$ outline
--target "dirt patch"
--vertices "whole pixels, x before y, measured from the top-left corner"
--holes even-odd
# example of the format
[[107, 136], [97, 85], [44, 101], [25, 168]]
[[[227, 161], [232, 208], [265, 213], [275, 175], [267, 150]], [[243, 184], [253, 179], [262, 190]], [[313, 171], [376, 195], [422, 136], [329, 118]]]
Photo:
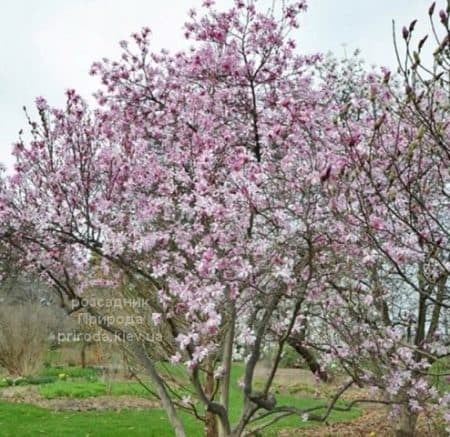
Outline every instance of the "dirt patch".
[[343, 437], [355, 437], [382, 436], [387, 437], [391, 435], [389, 429], [384, 422], [386, 422], [386, 417], [384, 413], [380, 411], [366, 411], [360, 418], [346, 422], [341, 422], [334, 424], [325, 424], [319, 427], [321, 428], [307, 429], [289, 429], [283, 430], [278, 433], [278, 437], [291, 437], [295, 436], [312, 437], [336, 436]]
[[31, 397], [39, 396], [37, 392], [37, 386], [11, 386], [0, 389], [0, 398], [9, 401], [20, 401], [20, 400], [24, 401]]
[[37, 400], [36, 404], [43, 407], [56, 411], [103, 411], [107, 410], [112, 411], [118, 411], [131, 409], [136, 410], [142, 410], [156, 408], [160, 408], [161, 406], [159, 401], [152, 400], [130, 396], [101, 396], [82, 399], [70, 399], [66, 398], [46, 399], [41, 399]]
[[[336, 393], [346, 383], [347, 379], [346, 375], [334, 375], [330, 381], [325, 383], [319, 380], [308, 369], [290, 368], [278, 368], [273, 382], [272, 389], [276, 392], [284, 393], [301, 397], [327, 399], [333, 397]], [[341, 399], [349, 401], [368, 397], [367, 390], [353, 386], [342, 395]], [[267, 379], [270, 372], [269, 367], [263, 363], [258, 363], [255, 370], [255, 380], [261, 382]]]
[[12, 402], [28, 403], [49, 409], [55, 411], [118, 411], [130, 409], [137, 410], [142, 410], [161, 407], [160, 402], [135, 396], [121, 395], [123, 396], [106, 396], [92, 397], [80, 399], [66, 398], [44, 399], [37, 391], [36, 386], [20, 386], [18, 387], [8, 387], [0, 390], [0, 398], [7, 401]]
[[[310, 429], [286, 429], [279, 432], [277, 436], [284, 437], [298, 436], [311, 437], [394, 437], [392, 421], [388, 417], [388, 411], [386, 407], [379, 404], [359, 404], [358, 408], [363, 410], [362, 415], [358, 418], [351, 420], [328, 424], [323, 424]], [[317, 381], [310, 371], [305, 369], [279, 368], [274, 379], [273, 388], [278, 391], [308, 397], [331, 398], [346, 380], [345, 375], [335, 375], [333, 380], [328, 383]], [[436, 428], [430, 429], [429, 422], [426, 417], [420, 416], [418, 423], [417, 437], [436, 437], [447, 436], [446, 432], [441, 434]], [[371, 398], [366, 389], [354, 386], [345, 392], [341, 399], [348, 401]], [[255, 379], [263, 382], [270, 370], [264, 363], [259, 363], [256, 368]]]
[[[278, 437], [360, 437], [394, 437], [394, 433], [392, 423], [388, 418], [387, 410], [384, 408], [375, 408], [373, 409], [364, 411], [360, 418], [349, 421], [330, 424], [324, 424], [316, 428], [306, 429], [287, 429], [283, 430], [278, 433]], [[416, 437], [444, 437], [448, 434], [439, 431], [435, 428], [431, 429], [422, 418], [419, 422], [417, 429]]]
[[[310, 371], [305, 369], [289, 368], [278, 368], [275, 376], [274, 383], [288, 388], [299, 384], [303, 384], [309, 386], [313, 386], [317, 384], [314, 377]], [[255, 370], [255, 379], [261, 380], [265, 380], [269, 374], [271, 370], [269, 366], [262, 363], [258, 363]]]

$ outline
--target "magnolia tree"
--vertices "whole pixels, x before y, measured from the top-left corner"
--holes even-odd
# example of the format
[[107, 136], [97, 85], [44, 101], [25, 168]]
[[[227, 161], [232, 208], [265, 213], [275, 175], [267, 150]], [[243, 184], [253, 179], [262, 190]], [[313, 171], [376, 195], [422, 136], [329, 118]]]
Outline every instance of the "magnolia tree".
[[[122, 42], [123, 54], [119, 61], [104, 60], [92, 66], [92, 74], [99, 75], [104, 86], [96, 95], [99, 107], [91, 112], [76, 91], [68, 91], [65, 109], [51, 108], [43, 98], [36, 99], [40, 122], [29, 121], [34, 139], [26, 144], [21, 140], [15, 145], [15, 174], [3, 180], [0, 194], [1, 240], [16, 251], [24, 268], [40, 273], [59, 292], [62, 300], [95, 316], [104, 329], [120, 336], [148, 372], [177, 435], [185, 435], [177, 407], [189, 409], [206, 424], [208, 434], [241, 435], [248, 429], [261, 429], [287, 415], [297, 414], [300, 420], [326, 420], [343, 392], [355, 383], [381, 389], [384, 399], [377, 395], [364, 400], [387, 402], [405, 414], [413, 425], [415, 415], [433, 395], [437, 407], [447, 403], [431, 390], [427, 376], [431, 362], [445, 352], [440, 333], [442, 308], [446, 308], [447, 264], [447, 222], [441, 205], [448, 186], [443, 162], [435, 157], [436, 132], [421, 123], [416, 112], [431, 110], [412, 101], [387, 75], [355, 76], [343, 83], [339, 75], [329, 74], [319, 55], [299, 56], [289, 33], [297, 27], [297, 15], [306, 8], [304, 2], [283, 2], [279, 10], [257, 11], [255, 3], [236, 0], [231, 10], [218, 13], [207, 0], [201, 17], [192, 11], [185, 30], [194, 47], [181, 53], [151, 52], [148, 28], [133, 36], [133, 43]], [[93, 302], [83, 298], [98, 286], [118, 288], [127, 278], [126, 296], [144, 298], [155, 328], [164, 334], [166, 358], [187, 365], [193, 389], [191, 396], [182, 398], [162, 376], [145, 342], [135, 335], [140, 327], [118, 326]], [[304, 409], [278, 403], [270, 388], [286, 343], [292, 343], [322, 379], [328, 362], [340, 360], [350, 379], [327, 405]], [[239, 419], [231, 424], [229, 413], [230, 371], [233, 351], [239, 346], [244, 355], [243, 404]], [[254, 369], [266, 345], [275, 348], [274, 360], [261, 390], [255, 391]], [[437, 124], [445, 122], [445, 110], [434, 111]], [[445, 99], [438, 82], [432, 92]], [[447, 126], [441, 125], [440, 135], [444, 138]], [[415, 308], [424, 308], [416, 319]], [[321, 339], [311, 332], [317, 327]]]
[[[443, 409], [445, 420], [449, 420], [449, 393], [433, 386], [434, 381], [447, 375], [449, 370], [439, 371], [439, 365], [450, 353], [450, 345], [446, 329], [450, 305], [449, 279], [449, 159], [448, 85], [449, 35], [448, 8], [438, 14], [444, 31], [441, 38], [432, 19], [433, 30], [438, 46], [434, 53], [435, 65], [429, 70], [419, 60], [427, 38], [420, 39], [416, 50], [412, 49], [411, 38], [416, 22], [402, 29], [402, 35], [406, 42], [406, 59], [400, 68], [400, 77], [392, 77], [387, 69], [365, 76], [351, 94], [336, 93], [332, 99], [342, 106], [335, 120], [336, 130], [341, 139], [340, 160], [333, 156], [322, 179], [332, 219], [326, 236], [332, 249], [331, 258], [323, 272], [321, 309], [314, 316], [332, 328], [318, 346], [328, 351], [328, 360], [338, 360], [355, 383], [370, 387], [368, 402], [377, 399], [392, 406], [392, 412], [397, 417], [397, 435], [414, 435], [418, 415], [422, 412], [431, 420], [439, 418], [435, 409]], [[432, 18], [435, 8], [434, 3], [428, 12]]]
[[[88, 275], [91, 257], [100, 257], [106, 273], [113, 267], [141, 284], [137, 293], [148, 298], [155, 324], [164, 324], [176, 351], [170, 358], [173, 363], [183, 361], [191, 373], [195, 399], [183, 402], [194, 407], [199, 401], [209, 415], [217, 416], [223, 435], [239, 435], [255, 420], [260, 427], [287, 414], [304, 415], [308, 411], [277, 403], [269, 390], [284, 346], [294, 326], [313, 277], [315, 261], [322, 249], [323, 222], [319, 184], [322, 161], [318, 148], [327, 128], [326, 115], [321, 104], [323, 90], [313, 87], [310, 66], [320, 61], [320, 56], [297, 56], [288, 32], [297, 26], [296, 17], [306, 6], [300, 2], [285, 4], [282, 9], [259, 13], [253, 3], [238, 2], [226, 13], [215, 12], [206, 1], [206, 14], [198, 19], [193, 11], [185, 35], [197, 42], [191, 51], [174, 54], [150, 52], [148, 28], [133, 36], [135, 47], [124, 42], [121, 61], [95, 63], [91, 73], [99, 75], [106, 89], [97, 93], [99, 108], [92, 113], [75, 91], [68, 91], [65, 110], [51, 109], [43, 98], [36, 100], [41, 123], [30, 122], [34, 139], [29, 145], [21, 141], [16, 146], [16, 173], [5, 182], [2, 194], [3, 239], [17, 246], [26, 267], [39, 270], [64, 295], [82, 303], [83, 292], [98, 284], [98, 275]], [[127, 337], [131, 349], [148, 370], [177, 435], [185, 435], [171, 394], [139, 340]], [[242, 385], [244, 401], [240, 419], [232, 427], [229, 417], [230, 370], [233, 348], [241, 343], [247, 360]], [[270, 340], [278, 345], [273, 367], [261, 391], [256, 392], [253, 386], [255, 367], [264, 344]], [[101, 318], [104, 328], [116, 334], [120, 329]], [[331, 406], [324, 414], [310, 414], [311, 419], [323, 420], [329, 413]], [[83, 305], [94, 315], [99, 313], [95, 306]], [[201, 373], [205, 373], [208, 384], [202, 385]]]

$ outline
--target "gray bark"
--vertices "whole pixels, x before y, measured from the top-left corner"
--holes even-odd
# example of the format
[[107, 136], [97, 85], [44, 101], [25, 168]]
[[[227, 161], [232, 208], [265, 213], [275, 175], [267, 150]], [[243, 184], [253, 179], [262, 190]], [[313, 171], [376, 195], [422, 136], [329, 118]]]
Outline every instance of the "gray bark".
[[153, 362], [141, 346], [137, 343], [133, 341], [130, 345], [136, 357], [144, 367], [154, 383], [155, 383], [156, 389], [161, 400], [164, 408], [177, 437], [184, 437], [186, 436], [183, 425], [178, 415], [174, 405], [167, 391], [163, 381], [156, 370]]

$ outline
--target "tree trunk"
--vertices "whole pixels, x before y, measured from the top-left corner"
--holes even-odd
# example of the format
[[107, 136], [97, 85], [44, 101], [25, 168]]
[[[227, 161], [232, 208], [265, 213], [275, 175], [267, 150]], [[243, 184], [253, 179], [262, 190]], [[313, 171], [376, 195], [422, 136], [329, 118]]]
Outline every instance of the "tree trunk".
[[[212, 361], [208, 361], [205, 376], [205, 385], [204, 390], [207, 397], [210, 398], [213, 396], [215, 383], [214, 376], [214, 364]], [[206, 414], [206, 421], [204, 431], [204, 437], [218, 437], [218, 429], [216, 415], [211, 412], [207, 411]]]
[[[139, 342], [131, 340], [127, 342], [132, 353], [144, 368], [152, 380], [155, 385], [156, 392], [157, 392], [170, 423], [175, 433], [176, 437], [186, 437], [184, 426], [180, 418], [173, 402], [167, 389], [164, 381], [159, 374], [152, 359]], [[102, 322], [98, 320], [101, 327], [115, 336], [119, 335], [119, 338], [129, 338], [130, 333], [121, 330], [107, 323]], [[99, 315], [92, 307], [88, 306], [86, 309], [92, 315], [98, 317]]]
[[144, 367], [150, 377], [155, 384], [156, 390], [161, 400], [163, 407], [174, 430], [176, 437], [186, 437], [183, 424], [180, 419], [178, 414], [166, 388], [164, 382], [159, 375], [152, 360], [141, 346], [136, 342], [129, 342], [130, 345], [136, 357]]
[[213, 413], [207, 411], [206, 416], [206, 420], [204, 430], [204, 436], [207, 437], [216, 437], [220, 434], [218, 434], [218, 429], [216, 417]]
[[[228, 330], [227, 330], [223, 348], [222, 359], [221, 364], [224, 370], [224, 374], [221, 381], [220, 402], [228, 412], [229, 406], [229, 397], [231, 378], [232, 359], [233, 351], [233, 345], [235, 333], [236, 311], [234, 301], [229, 302], [230, 317]], [[226, 437], [226, 433], [219, 420], [218, 427], [218, 436], [222, 437]]]
[[236, 317], [235, 310], [235, 306], [234, 302], [230, 302], [230, 316], [229, 327], [226, 334], [223, 350], [222, 359], [222, 365], [224, 369], [224, 374], [221, 383], [221, 402], [224, 407], [228, 410], [229, 406], [229, 397], [230, 383], [232, 362], [233, 346], [235, 331], [235, 321]]
[[330, 376], [326, 372], [322, 371], [320, 365], [317, 361], [313, 353], [306, 347], [303, 344], [302, 338], [298, 338], [294, 336], [290, 336], [288, 339], [288, 343], [304, 360], [311, 372], [315, 374], [319, 377], [322, 382], [328, 382]]
[[83, 342], [81, 348], [81, 367], [84, 368], [86, 367], [86, 350], [88, 346], [85, 342]]
[[413, 412], [406, 406], [402, 405], [395, 429], [395, 437], [413, 437], [416, 435], [417, 413]]

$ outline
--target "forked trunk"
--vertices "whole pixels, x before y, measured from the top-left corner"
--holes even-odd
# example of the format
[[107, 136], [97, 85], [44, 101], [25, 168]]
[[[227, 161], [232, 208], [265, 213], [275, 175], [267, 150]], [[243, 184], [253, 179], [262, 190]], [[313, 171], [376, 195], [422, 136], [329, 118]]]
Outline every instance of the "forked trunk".
[[396, 425], [395, 430], [395, 437], [412, 437], [416, 436], [417, 413], [411, 411], [411, 409], [404, 405], [402, 405], [400, 411]]

